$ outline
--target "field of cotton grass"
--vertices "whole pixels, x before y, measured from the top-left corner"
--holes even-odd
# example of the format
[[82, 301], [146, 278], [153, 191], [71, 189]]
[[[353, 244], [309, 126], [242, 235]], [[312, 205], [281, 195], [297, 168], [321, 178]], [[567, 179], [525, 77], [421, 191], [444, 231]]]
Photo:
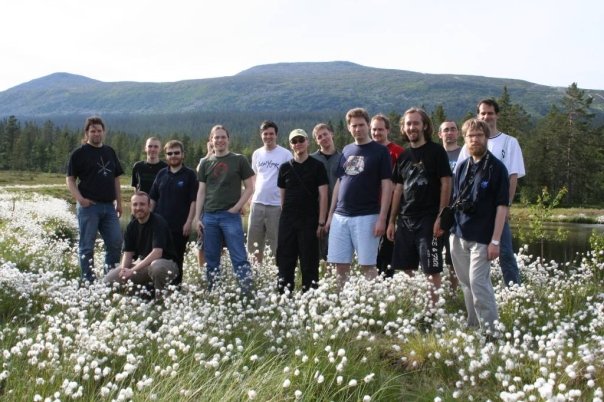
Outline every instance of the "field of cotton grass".
[[[542, 263], [523, 252], [519, 256], [524, 285], [508, 289], [502, 287], [499, 266], [492, 266], [501, 319], [498, 339], [466, 327], [462, 292], [452, 292], [445, 278], [439, 304], [431, 309], [427, 303], [428, 284], [421, 275], [411, 278], [398, 273], [392, 280], [367, 282], [356, 275], [339, 295], [333, 278], [327, 273], [318, 290], [279, 297], [275, 291], [276, 268], [272, 262], [254, 267], [255, 291], [253, 299], [243, 298], [230, 274], [220, 289], [209, 294], [192, 250], [186, 257], [184, 286], [161, 303], [144, 297], [122, 295], [98, 282], [88, 286], [79, 286], [77, 259], [77, 225], [72, 209], [65, 201], [31, 191], [0, 190], [0, 401], [133, 400], [274, 401], [293, 400], [320, 401], [487, 401], [567, 401], [604, 400], [604, 271], [601, 249], [562, 266], [554, 262]], [[99, 242], [97, 265], [103, 260]]]

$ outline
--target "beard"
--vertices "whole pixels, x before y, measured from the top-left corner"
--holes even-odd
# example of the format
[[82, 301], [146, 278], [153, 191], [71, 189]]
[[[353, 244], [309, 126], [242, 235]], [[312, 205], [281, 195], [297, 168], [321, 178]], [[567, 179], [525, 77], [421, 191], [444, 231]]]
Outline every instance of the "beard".
[[473, 145], [469, 147], [469, 149], [470, 155], [474, 157], [481, 157], [485, 154], [487, 149], [486, 145]]

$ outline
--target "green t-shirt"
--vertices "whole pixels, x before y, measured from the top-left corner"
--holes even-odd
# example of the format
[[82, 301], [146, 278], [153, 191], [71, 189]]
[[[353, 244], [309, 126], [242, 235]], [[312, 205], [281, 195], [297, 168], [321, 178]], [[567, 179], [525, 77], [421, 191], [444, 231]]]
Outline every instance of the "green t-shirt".
[[205, 212], [213, 212], [227, 210], [234, 206], [239, 200], [241, 196], [242, 182], [255, 174], [246, 158], [242, 155], [233, 153], [228, 153], [227, 155], [219, 157], [213, 155], [206, 158], [201, 162], [198, 173], [198, 180], [206, 185], [206, 192], [204, 208]]

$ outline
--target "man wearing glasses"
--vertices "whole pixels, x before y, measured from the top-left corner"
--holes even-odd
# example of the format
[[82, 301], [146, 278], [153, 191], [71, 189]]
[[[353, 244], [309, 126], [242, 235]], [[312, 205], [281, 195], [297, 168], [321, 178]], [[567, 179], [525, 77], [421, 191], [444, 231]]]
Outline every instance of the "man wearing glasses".
[[[461, 147], [458, 143], [459, 133], [456, 122], [448, 120], [440, 124], [438, 135], [441, 140], [448, 157], [450, 167], [452, 172], [454, 172], [461, 151]], [[442, 242], [445, 249], [445, 263], [449, 271], [451, 286], [453, 290], [457, 289], [458, 281], [454, 271], [451, 257], [450, 246], [448, 239], [448, 233], [444, 233], [444, 241]]]
[[163, 217], [168, 222], [174, 243], [177, 263], [180, 271], [172, 284], [179, 286], [182, 282], [184, 257], [187, 241], [190, 235], [195, 211], [195, 206], [198, 184], [195, 172], [183, 164], [184, 156], [184, 145], [179, 141], [173, 140], [166, 143], [164, 150], [168, 166], [159, 171], [151, 188], [150, 194], [152, 211]]

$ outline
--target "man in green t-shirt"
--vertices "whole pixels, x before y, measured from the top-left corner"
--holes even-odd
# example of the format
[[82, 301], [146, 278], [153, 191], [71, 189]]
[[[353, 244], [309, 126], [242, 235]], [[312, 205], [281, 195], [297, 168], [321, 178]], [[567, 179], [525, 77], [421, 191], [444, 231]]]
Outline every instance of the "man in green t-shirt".
[[199, 186], [196, 204], [197, 227], [199, 232], [204, 231], [204, 250], [206, 261], [206, 269], [209, 290], [212, 290], [220, 274], [220, 260], [223, 238], [229, 251], [233, 269], [245, 294], [251, 290], [252, 280], [251, 269], [245, 247], [243, 227], [241, 217], [241, 210], [254, 192], [253, 180], [254, 172], [246, 158], [242, 155], [229, 152], [229, 133], [223, 125], [215, 125], [210, 132], [210, 141], [214, 148], [214, 154], [209, 156], [201, 162], [198, 174]]

